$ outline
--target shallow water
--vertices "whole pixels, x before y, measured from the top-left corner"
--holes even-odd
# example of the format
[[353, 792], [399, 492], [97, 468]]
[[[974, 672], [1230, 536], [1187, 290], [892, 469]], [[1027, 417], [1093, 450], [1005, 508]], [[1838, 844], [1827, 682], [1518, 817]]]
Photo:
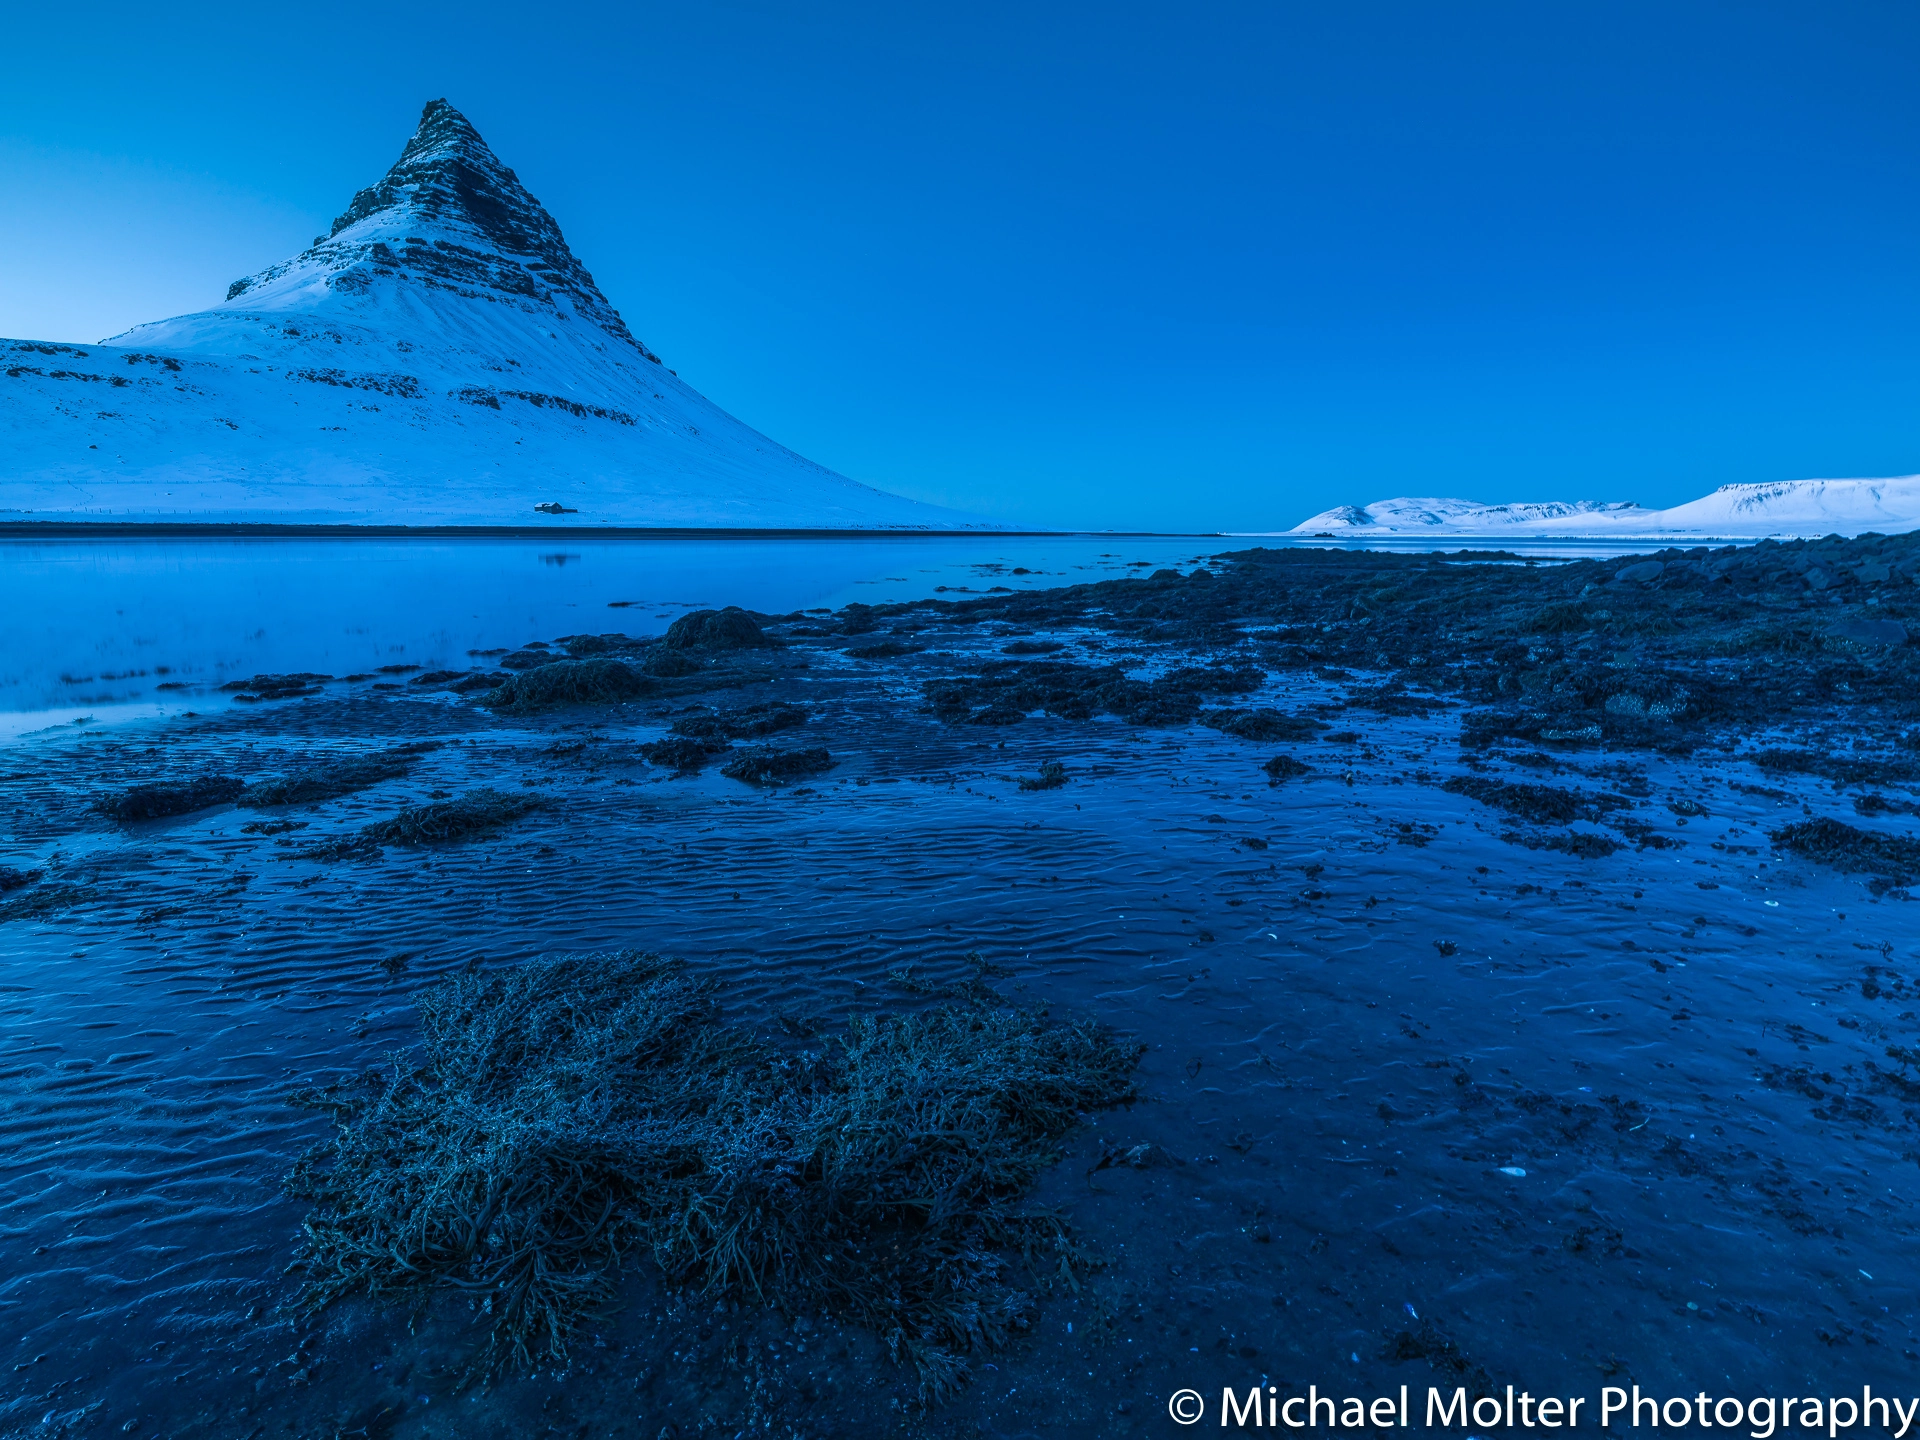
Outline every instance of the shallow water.
[[685, 609], [732, 604], [771, 613], [865, 602], [1053, 585], [1172, 565], [1221, 548], [1219, 542], [1185, 537], [888, 537], [809, 540], [585, 539], [293, 539], [140, 538], [0, 539], [0, 612], [17, 617], [0, 656], [0, 717], [12, 716], [14, 731], [93, 715], [96, 723], [183, 708], [191, 697], [160, 685], [210, 686], [260, 673], [312, 672], [342, 675], [399, 663], [465, 668], [468, 651], [572, 633], [658, 634]]
[[[1499, 1384], [1570, 1396], [1633, 1382], [1661, 1395], [1901, 1392], [1916, 1356], [1913, 1099], [1887, 1049], [1911, 1032], [1917, 952], [1907, 906], [1769, 849], [1766, 830], [1805, 813], [1851, 814], [1835, 792], [1708, 751], [1686, 761], [1592, 753], [1487, 773], [1636, 796], [1631, 813], [1669, 845], [1583, 861], [1500, 838], [1526, 829], [1437, 785], [1464, 769], [1451, 708], [1422, 719], [1344, 712], [1354, 738], [1289, 747], [1311, 773], [1270, 787], [1257, 766], [1275, 750], [1206, 731], [1039, 719], [984, 734], [919, 715], [916, 684], [1003, 640], [960, 631], [903, 660], [868, 666], [826, 647], [741, 699], [797, 699], [840, 764], [824, 780], [774, 793], [645, 767], [633, 747], [666, 731], [667, 707], [639, 704], [510, 723], [447, 697], [361, 692], [28, 737], [5, 754], [5, 865], [42, 867], [85, 903], [0, 928], [0, 1425], [94, 1435], [589, 1435], [1166, 1433], [1168, 1394], [1260, 1383], [1368, 1396], [1463, 1382], [1421, 1356], [1438, 1333]], [[851, 1010], [925, 1004], [918, 987], [968, 976], [970, 951], [1007, 970], [1006, 997], [1100, 1019], [1147, 1042], [1141, 1105], [1092, 1119], [1044, 1187], [1112, 1262], [1083, 1285], [1045, 1298], [1029, 1338], [982, 1361], [961, 1399], [931, 1413], [867, 1335], [662, 1295], [639, 1267], [623, 1309], [589, 1327], [572, 1370], [479, 1389], [461, 1376], [472, 1342], [454, 1309], [419, 1325], [346, 1304], [305, 1325], [288, 1311], [300, 1214], [278, 1182], [323, 1125], [286, 1094], [378, 1063], [412, 1039], [411, 992], [440, 973], [553, 952], [628, 947], [671, 952], [721, 980], [734, 1017], [835, 1023]], [[289, 815], [306, 828], [275, 837], [241, 829], [274, 813], [231, 809], [116, 827], [87, 810], [94, 795], [162, 773], [269, 773], [295, 754], [438, 738], [411, 776]], [[490, 839], [323, 864], [290, 853], [424, 798], [488, 785], [540, 795], [548, 807]], [[1350, 682], [1288, 676], [1255, 700], [1293, 710], [1341, 698]], [[1179, 1161], [1165, 1169], [1093, 1168], [1107, 1146], [1154, 1142]], [[1068, 786], [1027, 794], [1013, 780], [1061, 759]]]
[[[0, 740], [52, 724], [104, 723], [206, 708], [207, 688], [262, 673], [309, 672], [340, 676], [395, 664], [465, 668], [472, 650], [573, 633], [657, 634], [690, 607], [730, 604], [769, 613], [1011, 589], [1045, 588], [1183, 564], [1229, 546], [1218, 536], [884, 536], [819, 539], [555, 538], [32, 538], [0, 534], [0, 613], [12, 617], [0, 654]], [[1614, 551], [1604, 544], [1548, 543], [1529, 546], [1526, 553], [1563, 558]], [[1432, 544], [1392, 539], [1377, 548], [1432, 549]], [[1266, 546], [1300, 544], [1285, 536], [1258, 538]]]

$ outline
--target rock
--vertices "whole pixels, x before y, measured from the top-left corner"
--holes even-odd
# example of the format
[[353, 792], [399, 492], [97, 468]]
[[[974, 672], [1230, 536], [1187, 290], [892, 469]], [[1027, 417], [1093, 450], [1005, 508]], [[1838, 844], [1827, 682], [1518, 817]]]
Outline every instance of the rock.
[[1666, 569], [1665, 563], [1657, 560], [1649, 560], [1626, 566], [1614, 573], [1614, 581], [1624, 583], [1647, 583], [1659, 577]]
[[1909, 633], [1904, 625], [1895, 620], [1854, 617], [1835, 622], [1828, 632], [1836, 638], [1859, 645], [1892, 647], [1907, 644]]
[[670, 625], [664, 638], [665, 645], [677, 649], [700, 648], [710, 650], [726, 650], [767, 647], [769, 643], [754, 615], [737, 607], [730, 606], [722, 610], [698, 610], [681, 616]]
[[621, 661], [604, 659], [577, 660], [556, 660], [521, 672], [489, 692], [482, 701], [496, 712], [525, 714], [563, 704], [623, 701], [652, 692], [656, 682]]

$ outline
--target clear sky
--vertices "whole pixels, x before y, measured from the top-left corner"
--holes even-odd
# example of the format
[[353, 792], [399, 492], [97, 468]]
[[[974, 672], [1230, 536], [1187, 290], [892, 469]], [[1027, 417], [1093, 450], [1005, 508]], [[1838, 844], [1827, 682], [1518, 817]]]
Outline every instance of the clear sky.
[[395, 159], [427, 98], [449, 97], [548, 208], [631, 327], [687, 380], [750, 423], [833, 468], [881, 487], [1021, 521], [1147, 528], [1275, 528], [1332, 505], [1406, 494], [1679, 502], [1729, 482], [1920, 471], [1920, 6], [1909, 0], [1318, 3], [766, 4], [174, 6], [8, 4], [0, 61], [0, 335], [83, 341], [220, 300], [229, 282], [299, 250]]

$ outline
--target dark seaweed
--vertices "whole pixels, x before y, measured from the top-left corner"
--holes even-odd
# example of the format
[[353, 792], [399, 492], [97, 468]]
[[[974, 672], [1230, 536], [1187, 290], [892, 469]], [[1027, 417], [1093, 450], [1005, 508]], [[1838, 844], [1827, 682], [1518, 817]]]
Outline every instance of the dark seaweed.
[[1842, 870], [1852, 872], [1877, 872], [1904, 885], [1920, 867], [1920, 843], [1908, 838], [1864, 830], [1828, 817], [1786, 826], [1769, 836], [1775, 845]]
[[1309, 740], [1329, 727], [1318, 721], [1288, 715], [1269, 708], [1248, 709], [1219, 709], [1203, 711], [1197, 717], [1199, 722], [1235, 737], [1260, 742], [1284, 741], [1293, 742]]
[[238, 777], [207, 774], [185, 782], [144, 784], [96, 802], [95, 809], [117, 821], [136, 821], [190, 813], [237, 800], [247, 788]]
[[308, 763], [278, 779], [253, 783], [239, 797], [239, 804], [259, 808], [320, 802], [360, 790], [407, 773], [417, 758], [418, 749], [404, 749], [357, 756], [328, 758]]
[[766, 647], [772, 643], [765, 635], [756, 616], [737, 607], [730, 606], [720, 610], [698, 610], [679, 617], [668, 628], [663, 642], [670, 648], [718, 651]]
[[[1079, 626], [1136, 641], [1237, 654], [1268, 669], [1394, 677], [1356, 692], [1353, 703], [1399, 712], [1431, 709], [1435, 694], [1473, 703], [1461, 733], [1471, 748], [1510, 738], [1550, 745], [1630, 744], [1684, 752], [1711, 735], [1760, 731], [1799, 718], [1828, 718], [1835, 707], [1862, 718], [1862, 735], [1893, 736], [1920, 720], [1920, 533], [1661, 551], [1639, 560], [1584, 560], [1534, 568], [1503, 552], [1408, 555], [1338, 549], [1247, 550], [1215, 556], [1213, 569], [974, 598], [844, 607], [839, 631], [856, 635], [889, 621], [900, 643], [920, 625], [996, 623], [1027, 629]], [[1005, 661], [926, 686], [927, 709], [945, 720], [998, 723], [1039, 710], [1073, 720], [1108, 711], [1140, 724], [1184, 724], [1198, 713], [1185, 682], [1129, 680], [1117, 667]], [[1832, 757], [1831, 773], [1871, 780], [1913, 773], [1913, 759], [1861, 756]]]
[[886, 641], [871, 645], [849, 648], [845, 653], [851, 658], [866, 660], [877, 660], [898, 658], [908, 655], [922, 652], [926, 647], [893, 641]]
[[1910, 801], [1902, 801], [1877, 792], [1854, 798], [1853, 807], [1860, 815], [1880, 815], [1889, 814], [1920, 815], [1920, 806]]
[[706, 764], [713, 752], [699, 741], [683, 736], [671, 736], [662, 740], [641, 745], [639, 749], [642, 756], [653, 765], [674, 769], [682, 773], [696, 772]]
[[1907, 780], [1920, 773], [1920, 767], [1901, 759], [1862, 758], [1849, 755], [1825, 755], [1803, 751], [1767, 750], [1749, 757], [1767, 772], [1814, 774], [1846, 784], [1873, 783]]
[[825, 748], [782, 750], [769, 747], [758, 747], [741, 752], [721, 768], [721, 773], [729, 778], [752, 784], [775, 786], [817, 776], [834, 767], [836, 763]]
[[656, 688], [653, 680], [621, 660], [585, 659], [581, 660], [558, 660], [521, 671], [487, 695], [482, 703], [501, 713], [526, 714], [565, 704], [617, 702], [649, 694]]
[[1465, 795], [1481, 803], [1534, 823], [1567, 823], [1576, 819], [1593, 819], [1629, 803], [1621, 797], [1603, 794], [1596, 796], [1539, 784], [1499, 782], [1482, 776], [1468, 775], [1449, 779], [1441, 788], [1450, 793]]
[[712, 1295], [835, 1314], [875, 1330], [898, 1361], [912, 1361], [930, 1398], [964, 1384], [972, 1357], [1003, 1347], [1025, 1323], [1033, 1301], [1015, 1283], [1014, 1262], [1070, 1274], [1076, 1248], [1063, 1220], [1022, 1202], [1084, 1113], [1131, 1101], [1140, 1048], [1089, 1024], [1058, 1026], [1013, 1010], [951, 1007], [900, 1017], [856, 1017], [824, 1053], [788, 1057], [721, 1020], [711, 989], [676, 963], [633, 952], [539, 960], [496, 975], [460, 974], [421, 992], [422, 1053], [371, 1087], [341, 1087], [296, 1098], [333, 1113], [337, 1130], [289, 1175], [288, 1190], [314, 1207], [304, 1222], [305, 1305], [313, 1311], [352, 1293], [415, 1302], [438, 1290], [477, 1299], [490, 1320], [489, 1369], [564, 1362], [578, 1320], [611, 1298], [622, 1262], [648, 1252], [670, 1282]]
[[1501, 836], [1504, 840], [1535, 850], [1551, 850], [1587, 859], [1607, 857], [1622, 848], [1621, 843], [1607, 836], [1586, 832], [1569, 831], [1563, 834], [1552, 835], [1508, 833]]
[[433, 802], [404, 809], [391, 819], [366, 826], [360, 833], [371, 843], [418, 844], [454, 841], [490, 831], [517, 819], [540, 805], [533, 797], [513, 795], [489, 788], [478, 788], [454, 800]]
[[1064, 765], [1056, 761], [1049, 761], [1042, 764], [1036, 777], [1020, 777], [1017, 784], [1022, 791], [1038, 791], [1059, 788], [1068, 783]]
[[320, 693], [322, 683], [333, 679], [328, 675], [309, 673], [293, 673], [279, 675], [267, 674], [257, 675], [248, 680], [228, 682], [219, 687], [223, 691], [236, 693], [234, 699], [244, 702], [273, 701], [308, 696]]
[[645, 674], [660, 678], [676, 678], [696, 673], [702, 668], [701, 662], [681, 651], [662, 645], [655, 645], [647, 648], [639, 658], [638, 665]]
[[0, 921], [39, 918], [79, 905], [87, 899], [86, 892], [76, 887], [64, 885], [47, 885], [30, 891], [26, 894], [0, 904]]
[[796, 705], [773, 702], [721, 712], [709, 712], [682, 716], [670, 726], [673, 732], [699, 741], [715, 752], [725, 749], [731, 740], [761, 737], [806, 724], [807, 711]]
[[945, 721], [992, 725], [1016, 722], [1035, 709], [1063, 718], [1083, 720], [1097, 713], [1112, 713], [1135, 725], [1158, 726], [1188, 723], [1200, 715], [1200, 697], [1205, 694], [1250, 693], [1265, 680], [1261, 671], [1247, 667], [1185, 667], [1148, 681], [1131, 678], [1118, 665], [1088, 666], [1062, 661], [1005, 661], [988, 662], [977, 674], [931, 681], [923, 687], [929, 711]]
[[1268, 760], [1261, 768], [1268, 775], [1270, 785], [1276, 785], [1310, 772], [1310, 767], [1293, 757], [1286, 755], [1276, 755]]

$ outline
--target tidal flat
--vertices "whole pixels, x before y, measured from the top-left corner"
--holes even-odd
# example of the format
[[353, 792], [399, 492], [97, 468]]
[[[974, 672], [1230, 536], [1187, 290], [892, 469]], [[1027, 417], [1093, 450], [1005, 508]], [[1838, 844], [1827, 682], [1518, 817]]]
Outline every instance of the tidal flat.
[[32, 735], [0, 752], [0, 1434], [286, 1436], [1161, 1434], [1173, 1391], [1476, 1392], [1905, 1393], [1919, 1353], [1914, 1201], [1920, 1186], [1920, 839], [1920, 537], [1865, 537], [1542, 564], [1506, 555], [1244, 550], [1130, 579], [785, 614], [699, 609], [652, 634], [505, 635], [464, 668], [257, 676], [185, 696], [201, 713]]

